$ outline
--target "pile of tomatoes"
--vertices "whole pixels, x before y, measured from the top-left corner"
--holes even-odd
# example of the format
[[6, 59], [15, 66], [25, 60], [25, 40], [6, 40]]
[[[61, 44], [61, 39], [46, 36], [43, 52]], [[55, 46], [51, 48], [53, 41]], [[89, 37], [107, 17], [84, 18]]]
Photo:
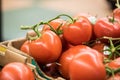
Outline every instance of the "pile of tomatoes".
[[[56, 73], [62, 77], [68, 80], [110, 80], [114, 79], [116, 80], [120, 79], [120, 73], [119, 75], [120, 69], [120, 62], [119, 64], [120, 58], [120, 44], [119, 46], [120, 40], [120, 12], [119, 8], [118, 8], [114, 10], [110, 16], [101, 18], [97, 18], [94, 16], [87, 14], [79, 14], [75, 16], [72, 17], [66, 14], [61, 14], [50, 20], [45, 22], [41, 22], [32, 26], [22, 26], [22, 29], [31, 29], [33, 30], [32, 34], [36, 34], [33, 36], [28, 35], [28, 39], [21, 47], [21, 51], [22, 51], [35, 58], [39, 65], [45, 66], [43, 67], [42, 67], [46, 73], [47, 74], [51, 76], [52, 74], [56, 74]], [[65, 20], [60, 17], [67, 17], [68, 19], [69, 20]], [[39, 27], [43, 27], [41, 31], [39, 31]]]
[[[52, 19], [49, 20], [44, 22], [42, 21], [32, 26], [22, 26], [21, 29], [27, 30], [29, 29], [34, 31], [35, 32], [31, 32], [32, 36], [30, 35], [27, 36], [28, 40], [25, 41], [22, 45], [20, 50], [31, 56], [37, 61], [40, 66], [42, 66], [43, 71], [48, 75], [53, 77], [58, 76], [60, 76], [68, 80], [111, 80], [115, 79], [116, 80], [120, 80], [120, 29], [120, 8], [116, 8], [108, 17], [98, 18], [89, 14], [79, 14], [72, 17], [66, 14], [61, 14]], [[66, 17], [69, 19], [62, 19], [62, 17]], [[38, 30], [40, 26], [42, 30]]]

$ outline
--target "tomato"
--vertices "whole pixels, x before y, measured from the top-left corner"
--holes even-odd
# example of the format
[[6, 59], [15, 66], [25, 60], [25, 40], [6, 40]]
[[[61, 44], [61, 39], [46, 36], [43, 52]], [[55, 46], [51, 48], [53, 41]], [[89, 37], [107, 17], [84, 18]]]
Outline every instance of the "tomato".
[[100, 42], [96, 42], [92, 47], [94, 49], [102, 53], [103, 53], [104, 48], [105, 44]]
[[120, 5], [119, 0], [116, 0], [116, 5], [115, 3], [116, 7], [113, 11], [112, 14], [114, 17], [119, 19], [120, 21]]
[[60, 29], [58, 30], [62, 30], [62, 28], [65, 24], [67, 22], [62, 19], [56, 19], [54, 20], [48, 23], [50, 24], [48, 25], [44, 25], [42, 29], [43, 31], [46, 30], [50, 30], [50, 26], [49, 25], [51, 25], [53, 29], [57, 30], [60, 25], [61, 25]]
[[92, 26], [88, 19], [85, 17], [81, 16], [80, 18], [79, 16], [79, 20], [78, 18], [74, 23], [70, 23], [70, 24], [64, 26], [63, 29], [63, 35], [65, 39], [65, 40], [74, 45], [78, 45], [84, 43], [82, 42], [86, 42], [89, 41], [92, 35]]
[[71, 48], [70, 48], [64, 52], [62, 54], [60, 58], [59, 64], [60, 63], [59, 69], [61, 74], [62, 74], [63, 77], [68, 78], [69, 78], [68, 72], [69, 70], [68, 71], [69, 64], [71, 61], [74, 55], [78, 54], [79, 52], [79, 48], [83, 46], [76, 46]]
[[21, 47], [20, 50], [28, 54], [29, 55], [30, 55], [29, 48], [30, 41], [28, 40], [24, 42]]
[[[66, 25], [66, 21], [62, 19], [56, 19], [50, 22], [49, 22], [49, 25], [45, 25], [43, 26], [42, 31], [49, 30], [51, 29], [50, 26], [52, 27], [56, 32], [59, 35], [60, 38], [62, 43], [62, 51], [64, 51], [71, 47], [70, 44], [64, 39], [62, 31], [63, 32], [63, 26]], [[62, 26], [59, 28], [60, 25]], [[49, 25], [50, 25], [50, 26]], [[52, 31], [53, 31], [53, 30]]]
[[119, 19], [120, 21], [120, 8], [117, 8], [113, 10], [113, 15], [114, 17]]
[[10, 63], [4, 66], [1, 72], [0, 76], [0, 80], [35, 80], [34, 75], [32, 71], [26, 64], [18, 62], [13, 62], [11, 63]]
[[[76, 19], [78, 19], [82, 16], [87, 18], [91, 24], [92, 25], [92, 29], [93, 29], [93, 27], [96, 22], [97, 18], [94, 16], [90, 14], [84, 13], [80, 13], [78, 14], [77, 14], [73, 17]], [[94, 33], [93, 30], [92, 31], [92, 33], [91, 40], [95, 40], [96, 38]]]
[[109, 67], [113, 69], [115, 69], [120, 68], [120, 57], [115, 59], [109, 63], [108, 64]]
[[45, 65], [40, 66], [43, 72], [47, 75], [51, 77], [55, 78], [60, 76], [58, 71], [58, 67], [59, 65], [55, 62], [51, 63], [49, 63]]
[[100, 38], [104, 36], [113, 37], [113, 38], [120, 37], [120, 27], [119, 20], [115, 18], [114, 19], [113, 21], [111, 16], [110, 18], [101, 18], [97, 20], [94, 26], [94, 32], [97, 38]]
[[69, 65], [69, 72], [70, 80], [105, 80], [106, 76], [106, 71], [103, 63], [102, 56], [99, 52], [93, 49], [86, 49], [82, 50], [75, 56], [74, 57]]
[[61, 54], [62, 48], [62, 46], [60, 38], [53, 32], [49, 30], [45, 30], [47, 31], [43, 31], [41, 34], [41, 38], [40, 36], [38, 39], [31, 41], [30, 45], [29, 43], [29, 48], [31, 56], [35, 58], [35, 60], [39, 63], [44, 64], [56, 61]]
[[[88, 53], [88, 55], [92, 54], [100, 56], [96, 58], [98, 59], [95, 58], [96, 61], [97, 59], [102, 61], [99, 63], [102, 64], [101, 62], [103, 61], [103, 57], [102, 56], [100, 52], [99, 54], [99, 52], [84, 45], [77, 45], [79, 46], [74, 46], [71, 48], [70, 48], [64, 52], [60, 58], [60, 62], [59, 60], [60, 65], [59, 70], [60, 72], [63, 76], [64, 77], [68, 79], [69, 77], [70, 79], [71, 80], [70, 76], [68, 76], [72, 73], [68, 71], [70, 71], [70, 67], [69, 69], [70, 65], [72, 66], [71, 62], [72, 60], [76, 55], [83, 54], [83, 52]], [[90, 67], [92, 66], [86, 66], [88, 67], [83, 67], [84, 71], [86, 69], [84, 68]], [[73, 68], [75, 68], [79, 70], [78, 68], [73, 66]], [[97, 70], [97, 67], [96, 69], [94, 65], [93, 67]], [[78, 75], [75, 73], [77, 77], [79, 74]], [[73, 79], [76, 80], [80, 80], [78, 79]], [[100, 66], [98, 63], [96, 64]], [[103, 70], [103, 68], [100, 69]], [[103, 73], [102, 73], [103, 75], [105, 74]], [[79, 72], [81, 72], [80, 70]], [[84, 80], [83, 78], [82, 80]]]
[[99, 41], [95, 43], [94, 44], [92, 47], [94, 49], [100, 52], [104, 57], [108, 57], [111, 53], [112, 52], [106, 51], [106, 50], [110, 49], [108, 45], [104, 43], [103, 43], [100, 41]]

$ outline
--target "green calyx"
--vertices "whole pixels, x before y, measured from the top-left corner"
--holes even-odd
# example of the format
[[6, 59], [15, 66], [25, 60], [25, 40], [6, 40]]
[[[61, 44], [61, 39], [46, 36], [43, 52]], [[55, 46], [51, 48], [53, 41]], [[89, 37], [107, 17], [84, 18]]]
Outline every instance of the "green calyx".
[[114, 45], [112, 41], [114, 40], [119, 41], [120, 39], [120, 38], [116, 38], [108, 37], [103, 37], [103, 39], [108, 39], [110, 43], [110, 47], [105, 51], [109, 51], [111, 53], [108, 55], [108, 59], [112, 59], [113, 58], [114, 59], [120, 56], [120, 52], [119, 54], [120, 49], [120, 45]]

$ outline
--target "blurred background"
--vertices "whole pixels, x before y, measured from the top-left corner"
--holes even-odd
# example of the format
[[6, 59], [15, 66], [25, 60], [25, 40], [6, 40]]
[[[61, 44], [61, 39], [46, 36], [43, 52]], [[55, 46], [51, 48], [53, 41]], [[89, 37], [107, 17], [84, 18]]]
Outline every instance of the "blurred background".
[[1, 5], [2, 13], [2, 20], [1, 33], [2, 35], [0, 39], [3, 41], [5, 40], [9, 40], [17, 38], [23, 37], [25, 36], [27, 31], [21, 30], [20, 27], [22, 25], [32, 25], [37, 23], [41, 21], [42, 20], [44, 21], [52, 18], [62, 13], [64, 13], [70, 15], [74, 15], [80, 13], [88, 13], [93, 15], [97, 15], [99, 17], [104, 17], [110, 14], [111, 12], [111, 8], [109, 3], [105, 0], [3, 0], [1, 1], [2, 7]]

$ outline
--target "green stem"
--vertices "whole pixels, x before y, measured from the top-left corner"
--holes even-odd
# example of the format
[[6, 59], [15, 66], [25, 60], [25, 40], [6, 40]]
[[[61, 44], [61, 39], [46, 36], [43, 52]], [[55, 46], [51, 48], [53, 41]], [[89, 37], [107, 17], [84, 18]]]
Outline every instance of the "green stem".
[[116, 73], [120, 72], [120, 68], [119, 68], [115, 70], [114, 69], [114, 73]]
[[48, 23], [52, 21], [61, 17], [61, 16], [65, 16], [71, 19], [72, 23], [76, 22], [75, 21], [72, 17], [66, 14], [61, 14], [52, 19], [48, 21]]
[[106, 70], [108, 73], [108, 74], [113, 76], [114, 78], [114, 72], [115, 74], [114, 70], [107, 66], [106, 65]]
[[39, 23], [32, 26], [21, 26], [21, 29], [24, 30], [33, 30], [36, 34], [36, 36], [35, 37], [31, 37], [29, 36], [30, 41], [31, 40], [34, 40], [40, 37], [41, 37], [41, 33], [39, 31], [38, 27], [41, 25], [46, 24], [43, 22], [39, 22]]
[[119, 0], [117, 0], [117, 3], [115, 4], [117, 8], [120, 8], [120, 5]]
[[114, 16], [114, 12], [112, 18], [111, 17], [107, 18], [109, 19], [109, 22], [114, 23], [116, 21]]
[[37, 26], [33, 28], [33, 29], [39, 38], [41, 35], [38, 28], [39, 26], [39, 24], [37, 24]]
[[51, 30], [57, 34], [57, 31], [48, 23], [44, 23], [47, 24], [50, 28]]
[[111, 62], [111, 60], [107, 58], [104, 59], [104, 64]]
[[116, 49], [111, 39], [109, 39], [110, 43], [111, 52], [114, 53]]
[[[61, 14], [52, 19], [46, 22], [39, 22], [39, 23], [32, 26], [21, 26], [21, 29], [24, 30], [34, 30], [34, 31], [37, 35], [37, 37], [40, 37], [41, 35], [38, 29], [39, 26], [45, 24], [47, 24], [53, 32], [54, 32], [59, 35], [60, 33], [61, 35], [62, 31], [60, 31], [60, 26], [61, 28], [62, 24], [59, 25], [56, 31], [49, 23], [50, 22], [61, 17], [61, 16], [65, 16], [71, 19], [72, 23], [76, 22], [75, 21], [72, 17], [66, 14]], [[31, 38], [32, 40], [32, 37]]]

